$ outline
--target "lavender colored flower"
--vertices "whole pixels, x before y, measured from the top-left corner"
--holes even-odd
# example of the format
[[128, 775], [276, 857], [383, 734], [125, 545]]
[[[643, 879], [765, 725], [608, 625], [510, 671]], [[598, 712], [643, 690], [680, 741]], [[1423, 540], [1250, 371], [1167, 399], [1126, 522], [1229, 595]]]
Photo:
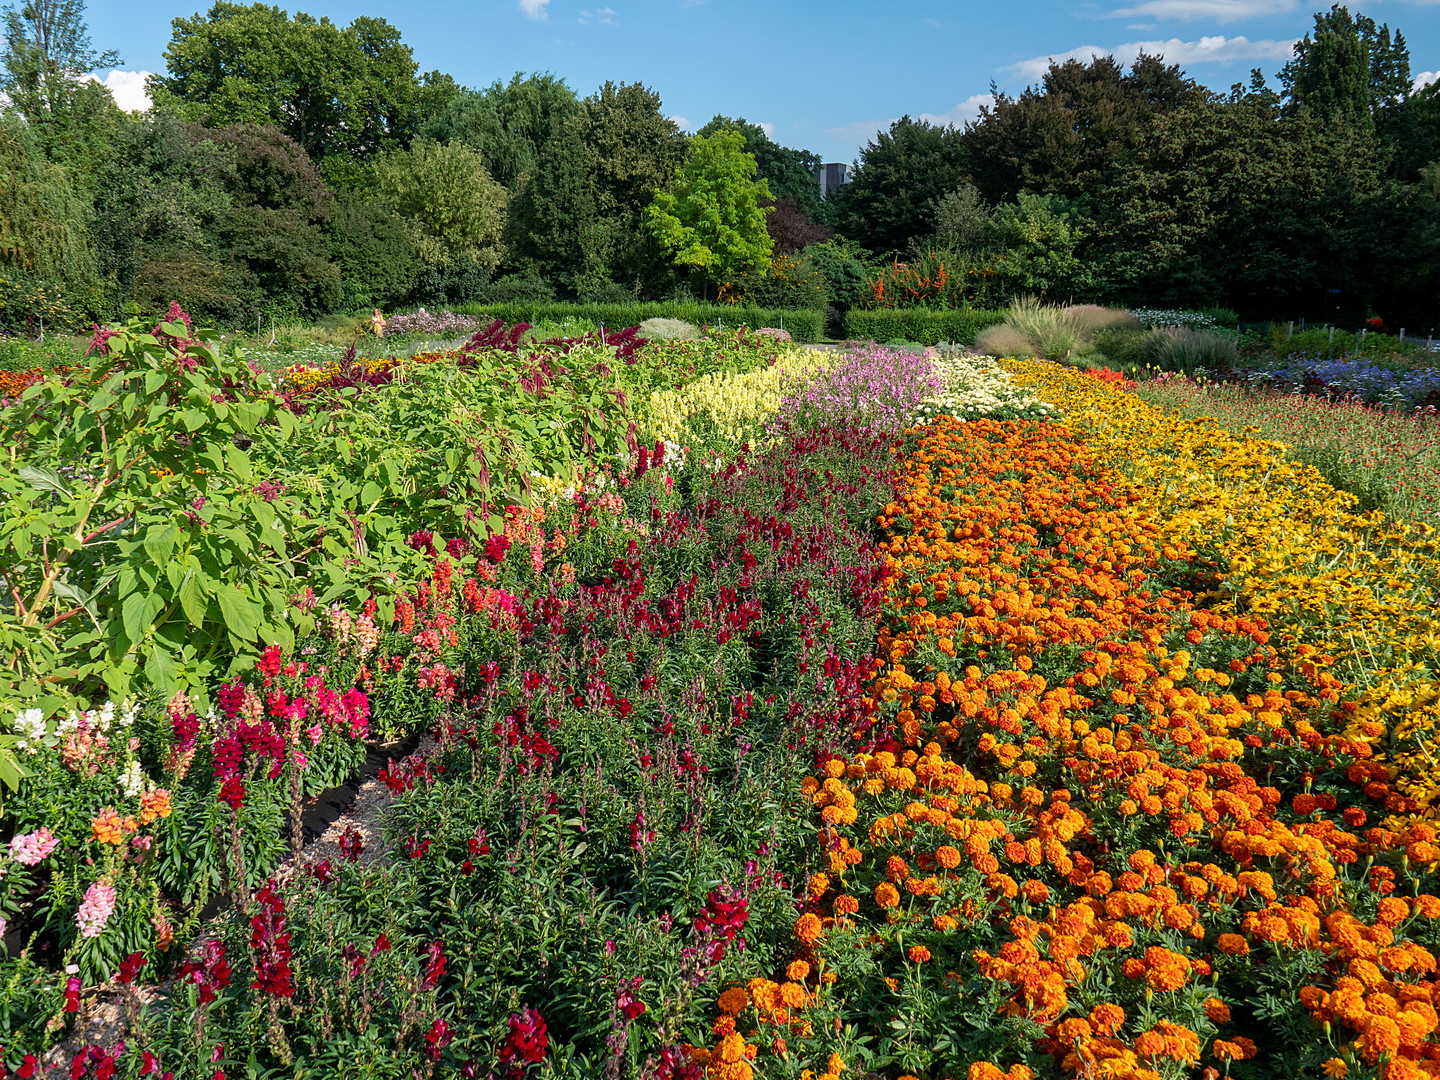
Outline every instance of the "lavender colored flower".
[[443, 309], [433, 314], [420, 307], [414, 314], [394, 315], [385, 322], [384, 337], [417, 336], [431, 338], [451, 338], [468, 336], [478, 329], [479, 323], [474, 318]]
[[60, 842], [51, 834], [47, 828], [43, 826], [34, 832], [14, 837], [10, 843], [12, 858], [26, 866], [35, 866], [50, 854]]
[[1335, 398], [1349, 397], [1371, 405], [1406, 408], [1415, 408], [1440, 399], [1440, 371], [1428, 368], [1416, 368], [1400, 371], [1355, 358], [1333, 360], [1302, 354], [1292, 354], [1283, 360], [1247, 374], [1245, 380], [1247, 384], [1286, 392], [1312, 393]]
[[103, 932], [115, 908], [116, 893], [113, 886], [102, 880], [92, 884], [87, 891], [81, 906], [76, 915], [77, 924], [83, 937], [89, 938], [98, 936]]
[[768, 427], [774, 432], [787, 422], [808, 426], [859, 421], [877, 429], [898, 435], [913, 419], [923, 403], [942, 389], [943, 381], [930, 357], [920, 353], [871, 345], [850, 350], [841, 362], [783, 398], [778, 415]]

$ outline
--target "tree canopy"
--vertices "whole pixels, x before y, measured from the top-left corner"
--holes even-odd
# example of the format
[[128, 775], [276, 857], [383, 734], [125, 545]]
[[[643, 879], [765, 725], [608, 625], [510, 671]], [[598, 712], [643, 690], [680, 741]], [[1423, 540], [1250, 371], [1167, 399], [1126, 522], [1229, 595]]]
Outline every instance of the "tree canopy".
[[745, 139], [739, 132], [726, 130], [692, 139], [690, 154], [675, 176], [673, 192], [657, 189], [646, 216], [649, 227], [676, 265], [699, 272], [707, 279], [767, 262], [774, 244], [765, 226], [766, 209], [759, 204], [771, 194], [764, 180], [756, 180], [757, 165], [754, 156], [744, 150]]

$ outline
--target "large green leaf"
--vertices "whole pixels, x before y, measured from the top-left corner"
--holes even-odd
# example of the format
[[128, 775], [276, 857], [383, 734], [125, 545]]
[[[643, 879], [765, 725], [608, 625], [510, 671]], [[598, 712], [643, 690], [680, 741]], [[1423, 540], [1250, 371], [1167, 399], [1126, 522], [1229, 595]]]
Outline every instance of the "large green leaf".
[[260, 614], [255, 603], [235, 586], [221, 584], [216, 588], [215, 593], [227, 629], [238, 638], [247, 642], [253, 641], [260, 624]]

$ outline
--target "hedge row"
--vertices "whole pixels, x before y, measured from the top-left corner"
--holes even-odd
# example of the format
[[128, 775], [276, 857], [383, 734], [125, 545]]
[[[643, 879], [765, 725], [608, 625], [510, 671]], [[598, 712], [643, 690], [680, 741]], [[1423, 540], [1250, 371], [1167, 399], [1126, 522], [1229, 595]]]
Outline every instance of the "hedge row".
[[680, 319], [698, 325], [716, 325], [784, 328], [796, 342], [817, 342], [824, 336], [824, 312], [800, 309], [779, 309], [694, 302], [674, 302], [662, 301], [613, 304], [516, 302], [508, 303], [471, 303], [460, 306], [457, 310], [468, 315], [489, 315], [507, 322], [537, 322], [576, 318], [619, 328], [636, 325], [650, 318], [667, 318]]
[[1005, 321], [1005, 312], [984, 310], [939, 310], [917, 309], [860, 310], [851, 308], [846, 317], [846, 334], [849, 339], [885, 342], [900, 339], [932, 345], [941, 342], [971, 343], [977, 334], [988, 326]]

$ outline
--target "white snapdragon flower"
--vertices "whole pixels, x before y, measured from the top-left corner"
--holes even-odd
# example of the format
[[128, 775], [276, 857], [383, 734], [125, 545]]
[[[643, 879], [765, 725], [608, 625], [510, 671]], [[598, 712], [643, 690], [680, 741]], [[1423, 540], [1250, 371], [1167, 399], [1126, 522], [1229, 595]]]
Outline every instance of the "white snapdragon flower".
[[120, 777], [119, 782], [120, 789], [127, 798], [135, 798], [143, 790], [145, 778], [138, 761], [132, 760]]

